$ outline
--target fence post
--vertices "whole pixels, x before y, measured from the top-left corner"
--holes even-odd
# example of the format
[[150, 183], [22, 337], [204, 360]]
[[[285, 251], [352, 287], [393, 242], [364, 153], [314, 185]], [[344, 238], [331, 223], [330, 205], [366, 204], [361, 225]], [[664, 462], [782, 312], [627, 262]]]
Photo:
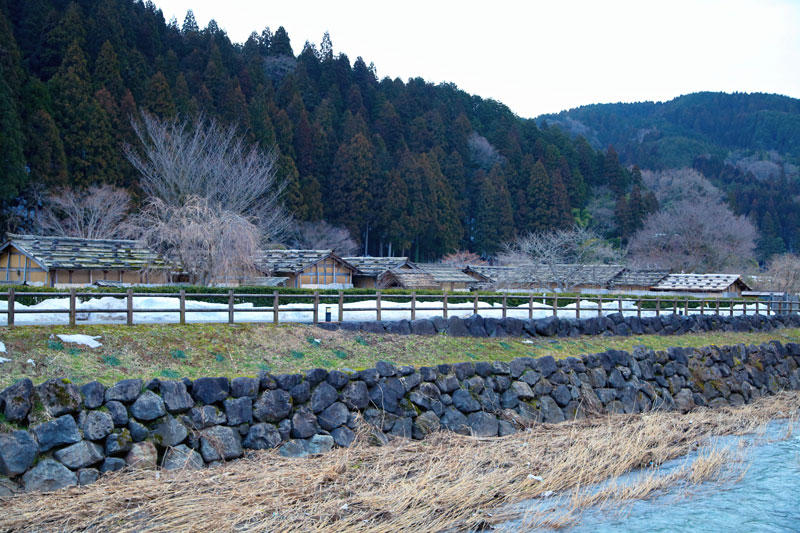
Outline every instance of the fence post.
[[558, 300], [558, 298], [557, 294], [553, 296], [553, 310], [552, 312], [554, 317], [557, 316]]
[[677, 315], [678, 314], [677, 305], [677, 298], [674, 298], [673, 301], [673, 315]]
[[315, 289], [314, 294], [314, 303], [313, 320], [313, 324], [318, 324], [319, 314], [319, 291]]
[[684, 316], [688, 316], [689, 305], [688, 302], [688, 298], [689, 297], [685, 298], [684, 312]]
[[228, 323], [232, 325], [234, 322], [234, 291], [229, 289], [228, 294]]
[[473, 307], [473, 314], [477, 315], [479, 310], [479, 298], [477, 293], [476, 293], [474, 298]]
[[532, 319], [533, 317], [533, 295], [531, 294], [529, 298], [529, 319]]
[[506, 318], [507, 314], [507, 293], [503, 293], [502, 304], [502, 318]]
[[7, 323], [9, 327], [13, 327], [15, 323], [15, 290], [13, 287], [8, 290], [8, 304]]
[[448, 298], [447, 291], [443, 291], [443, 318], [446, 319], [448, 318], [448, 313], [447, 306]]
[[657, 296], [656, 301], [656, 316], [659, 317], [660, 315], [661, 302], [659, 296]]
[[705, 301], [706, 300], [702, 299], [700, 301], [700, 314], [701, 316], [704, 315], [705, 305]]
[[641, 318], [641, 298], [637, 299], [637, 317], [640, 318]]
[[719, 303], [719, 298], [716, 298], [715, 303], [715, 311], [717, 316], [719, 316], [720, 312]]
[[620, 314], [624, 313], [623, 312], [623, 300], [621, 296], [618, 299], [618, 309]]
[[186, 321], [186, 309], [185, 290], [181, 289], [179, 294], [180, 312], [180, 316], [179, 321], [181, 325], [185, 325]]
[[377, 321], [381, 321], [381, 293], [380, 291], [376, 291], [376, 317]]
[[[759, 314], [759, 303], [757, 299], [756, 302], [756, 314]], [[744, 300], [743, 303], [744, 314], [746, 315], [746, 300]]]
[[73, 287], [70, 291], [69, 312], [69, 325], [73, 327], [76, 325], [76, 291]]
[[133, 289], [129, 288], [126, 292], [126, 323], [129, 327], [133, 325]]
[[580, 319], [580, 296], [577, 296], [576, 299], [576, 308], [575, 306], [576, 312], [576, 319]]
[[603, 304], [603, 299], [601, 295], [598, 299], [598, 317], [601, 317], [603, 309], [602, 310]]
[[273, 295], [273, 323], [277, 325], [279, 322], [279, 292], [274, 290]]
[[729, 299], [729, 316], [731, 316], [732, 317], [734, 313], [734, 299], [730, 298], [732, 299]]
[[340, 290], [338, 294], [338, 320], [340, 323], [343, 322], [344, 305], [344, 291]]
[[416, 292], [412, 290], [411, 297], [411, 320], [415, 320], [416, 318]]

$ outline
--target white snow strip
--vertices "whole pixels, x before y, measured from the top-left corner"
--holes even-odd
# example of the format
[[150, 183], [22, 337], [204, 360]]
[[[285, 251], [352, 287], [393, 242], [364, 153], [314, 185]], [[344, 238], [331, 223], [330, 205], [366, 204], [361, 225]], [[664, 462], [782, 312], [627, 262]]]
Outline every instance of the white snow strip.
[[6, 348], [5, 344], [1, 341], [0, 342], [0, 353], [6, 353]]
[[63, 334], [57, 334], [58, 338], [62, 340], [63, 342], [76, 344], [85, 345], [91, 348], [97, 348], [103, 345], [95, 339], [99, 339], [102, 336], [92, 336], [81, 334], [75, 334], [71, 335]]
[[11, 361], [12, 360], [7, 358], [1, 357], [0, 358], [0, 364], [6, 363]]

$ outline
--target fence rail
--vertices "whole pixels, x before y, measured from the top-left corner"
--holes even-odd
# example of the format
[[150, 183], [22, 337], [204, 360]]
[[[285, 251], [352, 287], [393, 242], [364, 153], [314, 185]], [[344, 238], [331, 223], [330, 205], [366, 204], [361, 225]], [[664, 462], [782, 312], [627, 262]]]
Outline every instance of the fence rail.
[[[0, 302], [4, 297], [8, 306], [4, 309], [0, 308], [0, 316], [6, 314], [8, 326], [15, 327], [16, 315], [35, 314], [68, 314], [68, 324], [74, 326], [84, 316], [93, 313], [116, 314], [124, 315], [126, 325], [134, 325], [136, 314], [159, 313], [174, 313], [178, 315], [178, 324], [185, 324], [188, 314], [227, 313], [227, 323], [234, 324], [237, 314], [262, 313], [271, 314], [271, 320], [258, 321], [281, 323], [281, 313], [311, 313], [311, 322], [316, 324], [322, 321], [345, 322], [346, 313], [359, 312], [375, 312], [374, 319], [380, 321], [385, 312], [409, 312], [411, 320], [417, 319], [417, 312], [435, 312], [447, 320], [450, 313], [470, 311], [475, 314], [485, 311], [500, 312], [502, 317], [527, 313], [527, 318], [533, 318], [536, 311], [553, 316], [573, 315], [577, 319], [619, 313], [654, 316], [699, 314], [720, 315], [762, 314], [769, 315], [800, 312], [800, 304], [795, 300], [760, 300], [740, 298], [638, 297], [582, 295], [572, 296], [552, 295], [528, 295], [511, 293], [483, 294], [455, 293], [429, 294], [385, 295], [378, 291], [372, 294], [349, 294], [341, 290], [336, 294], [321, 294], [317, 291], [310, 294], [286, 294], [276, 291], [272, 294], [226, 293], [189, 293], [191, 300], [206, 298], [227, 299], [227, 303], [216, 307], [205, 307], [201, 309], [187, 309], [187, 293], [182, 290], [178, 293], [135, 293], [131, 288], [125, 293], [111, 293], [79, 292], [73, 289], [68, 292], [17, 292], [12, 288], [0, 294]], [[17, 297], [52, 298], [69, 298], [68, 308], [51, 309], [45, 308], [19, 308]], [[86, 308], [78, 306], [80, 298], [118, 297], [125, 300], [125, 309]], [[134, 298], [149, 298], [154, 297], [178, 298], [178, 307], [156, 308], [134, 308]], [[345, 307], [345, 299], [374, 299], [374, 306], [360, 307]], [[272, 301], [271, 305], [242, 308], [236, 305], [255, 299]], [[308, 301], [309, 305], [304, 307], [281, 305], [281, 299]], [[402, 306], [385, 305], [399, 300], [404, 302]], [[492, 300], [499, 301], [501, 306], [488, 305]], [[526, 301], [520, 305], [512, 305], [509, 300], [513, 302]], [[424, 300], [437, 300], [433, 306]], [[334, 320], [333, 309], [337, 312]]]

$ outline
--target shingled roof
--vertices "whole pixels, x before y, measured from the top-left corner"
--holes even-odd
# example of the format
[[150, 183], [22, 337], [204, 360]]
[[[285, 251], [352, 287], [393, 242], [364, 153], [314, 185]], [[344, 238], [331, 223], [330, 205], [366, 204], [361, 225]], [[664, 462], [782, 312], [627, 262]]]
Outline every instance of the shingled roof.
[[647, 270], [625, 269], [609, 281], [609, 288], [624, 286], [636, 286], [649, 288], [657, 284], [670, 274], [668, 270]]
[[670, 274], [653, 287], [654, 290], [684, 291], [691, 292], [723, 292], [729, 289], [732, 285], [739, 284], [743, 290], [750, 290], [750, 287], [743, 281], [739, 275], [733, 274]]
[[531, 287], [539, 285], [545, 285], [556, 284], [559, 279], [569, 279], [570, 283], [576, 286], [586, 285], [599, 286], [606, 286], [612, 279], [623, 271], [623, 267], [619, 265], [583, 265], [563, 264], [555, 265], [553, 270], [549, 265], [537, 264], [525, 264], [513, 266], [469, 266], [467, 270], [486, 276], [497, 284], [509, 286], [520, 285]]
[[264, 272], [291, 273], [299, 273], [316, 264], [330, 257], [354, 270], [358, 270], [353, 265], [337, 256], [330, 250], [310, 250], [288, 249], [271, 249], [262, 251], [256, 261], [256, 265]]
[[11, 245], [47, 270], [59, 269], [70, 270], [90, 269], [95, 270], [140, 270], [145, 269], [158, 270], [176, 268], [157, 254], [133, 240], [111, 239], [89, 239], [70, 237], [55, 237], [31, 235], [8, 234], [9, 240], [0, 247], [0, 251]]
[[441, 289], [440, 285], [431, 275], [426, 272], [420, 271], [412, 271], [395, 270], [387, 272], [382, 276], [380, 281], [382, 287], [398, 286], [407, 289]]
[[381, 257], [359, 256], [357, 257], [343, 257], [345, 261], [357, 268], [360, 274], [368, 276], [376, 277], [388, 271], [408, 266], [414, 266], [409, 261], [407, 257]]
[[474, 277], [468, 275], [460, 268], [455, 266], [444, 264], [424, 263], [415, 264], [419, 269], [428, 274], [438, 283], [448, 283], [452, 282], [461, 283], [473, 283], [476, 281]]

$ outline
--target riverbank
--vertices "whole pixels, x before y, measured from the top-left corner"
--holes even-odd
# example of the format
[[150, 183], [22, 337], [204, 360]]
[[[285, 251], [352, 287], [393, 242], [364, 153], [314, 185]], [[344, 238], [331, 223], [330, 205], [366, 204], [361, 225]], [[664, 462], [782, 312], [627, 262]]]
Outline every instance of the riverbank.
[[[505, 437], [484, 439], [441, 432], [422, 441], [396, 440], [382, 447], [369, 446], [367, 434], [361, 434], [356, 445], [309, 459], [287, 459], [272, 451], [251, 452], [246, 458], [215, 468], [182, 472], [126, 471], [104, 476], [92, 485], [65, 489], [51, 494], [26, 494], [1, 500], [0, 530], [59, 530], [172, 531], [176, 530], [299, 531], [322, 530], [351, 531], [429, 531], [475, 529], [514, 520], [514, 504], [547, 494], [560, 493], [613, 478], [642, 467], [654, 467], [703, 447], [712, 436], [751, 433], [775, 418], [797, 418], [800, 407], [800, 392], [784, 392], [741, 407], [699, 409], [686, 414], [656, 412], [637, 415], [611, 415], [556, 424], [536, 424], [527, 431]], [[726, 461], [709, 449], [678, 482], [697, 482], [726, 475]], [[579, 522], [581, 509], [577, 507], [567, 514], [539, 517], [538, 524], [554, 526]], [[633, 496], [648, 496], [646, 486]], [[651, 485], [662, 490], [667, 479]]]
[[[697, 347], [714, 345], [757, 344], [777, 340], [783, 343], [800, 341], [800, 328], [790, 328], [759, 332], [712, 331], [677, 335], [585, 336], [570, 338], [480, 338], [433, 335], [428, 336], [367, 333], [341, 330], [329, 331], [306, 325], [249, 324], [232, 326], [224, 324], [191, 324], [186, 326], [166, 325], [109, 325], [0, 327], [0, 340], [7, 350], [0, 357], [8, 360], [0, 365], [0, 390], [19, 379], [28, 378], [37, 383], [50, 378], [66, 378], [77, 384], [97, 380], [107, 385], [123, 379], [175, 379], [179, 377], [227, 376], [255, 375], [264, 370], [274, 373], [300, 372], [314, 368], [336, 369], [349, 368], [358, 370], [373, 367], [378, 360], [392, 361], [395, 365], [430, 366], [467, 361], [509, 361], [518, 357], [537, 357], [550, 355], [558, 359], [612, 349], [630, 351], [637, 345], [656, 350], [672, 347]], [[77, 335], [93, 336], [101, 346], [95, 348], [62, 341], [57, 335]]]

